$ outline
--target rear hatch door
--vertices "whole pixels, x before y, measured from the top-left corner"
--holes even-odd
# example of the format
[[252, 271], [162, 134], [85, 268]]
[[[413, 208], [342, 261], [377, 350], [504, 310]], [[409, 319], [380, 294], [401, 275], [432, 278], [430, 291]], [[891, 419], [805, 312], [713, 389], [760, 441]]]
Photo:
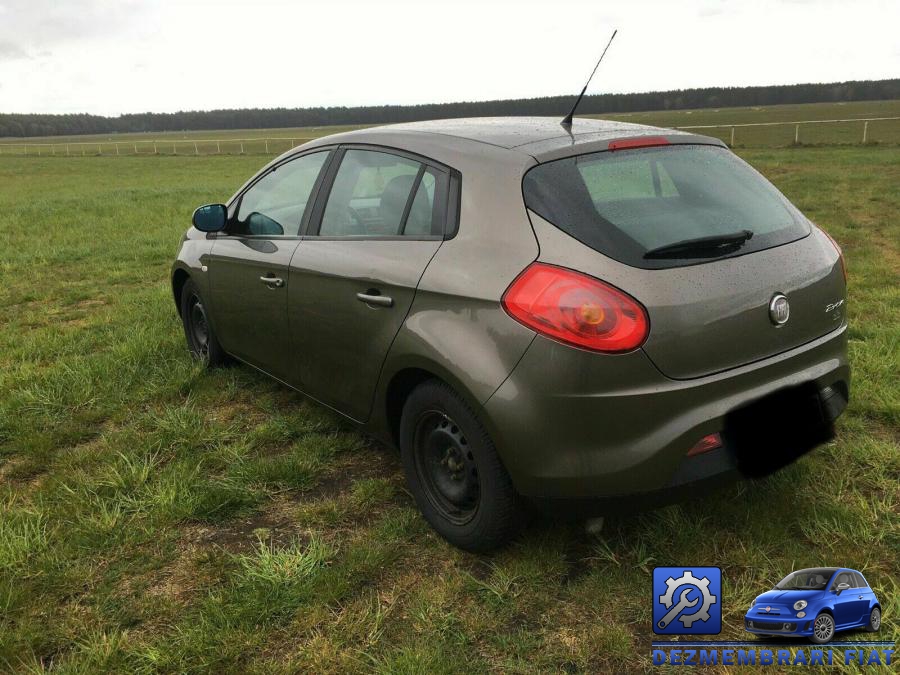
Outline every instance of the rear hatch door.
[[[836, 254], [828, 239], [817, 233], [791, 244], [707, 264], [666, 270], [645, 271], [648, 280], [631, 283], [647, 307], [652, 329], [643, 349], [663, 373], [677, 379], [699, 377], [762, 359], [804, 344], [841, 326], [843, 312], [844, 282]], [[779, 294], [786, 298], [789, 313], [785, 323], [777, 324], [783, 318], [771, 305]]]
[[528, 171], [523, 182], [524, 194], [540, 241], [543, 220], [575, 238], [594, 251], [574, 243], [541, 247], [543, 260], [569, 266], [613, 284], [635, 297], [647, 308], [651, 329], [643, 349], [663, 374], [676, 379], [695, 378], [743, 365], [789, 350], [825, 334], [843, 324], [845, 284], [839, 254], [828, 238], [816, 228], [767, 180], [725, 148], [710, 145], [668, 144], [578, 155], [544, 163]]

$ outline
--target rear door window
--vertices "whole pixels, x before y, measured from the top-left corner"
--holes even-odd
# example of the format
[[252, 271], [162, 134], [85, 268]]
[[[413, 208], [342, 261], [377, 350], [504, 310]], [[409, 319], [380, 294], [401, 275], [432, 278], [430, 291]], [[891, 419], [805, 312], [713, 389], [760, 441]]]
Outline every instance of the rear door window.
[[317, 234], [324, 237], [382, 237], [389, 236], [429, 237], [442, 235], [446, 208], [447, 175], [414, 159], [381, 151], [350, 149], [344, 153], [331, 187]]
[[416, 237], [442, 235], [444, 200], [439, 197], [446, 192], [446, 175], [438, 172], [428, 166], [423, 172], [418, 186], [410, 206], [402, 231], [402, 235]]
[[[524, 176], [523, 189], [526, 206], [548, 221], [599, 252], [630, 265], [647, 269], [671, 267], [753, 252], [799, 239], [811, 231], [804, 218], [767, 180], [725, 148], [699, 145], [673, 145], [661, 147], [593, 153], [548, 162], [534, 167]], [[743, 243], [710, 248], [708, 243], [698, 248], [658, 254], [678, 244], [728, 237], [738, 234], [748, 237]]]

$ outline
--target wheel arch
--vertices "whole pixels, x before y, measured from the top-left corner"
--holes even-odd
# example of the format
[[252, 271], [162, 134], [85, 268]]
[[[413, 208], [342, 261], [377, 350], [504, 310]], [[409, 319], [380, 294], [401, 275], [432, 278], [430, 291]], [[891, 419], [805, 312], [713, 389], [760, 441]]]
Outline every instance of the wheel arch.
[[404, 403], [415, 388], [424, 382], [433, 379], [440, 381], [449, 386], [466, 401], [469, 406], [484, 423], [481, 407], [473, 396], [460, 381], [435, 363], [418, 363], [414, 365], [407, 365], [395, 371], [390, 377], [384, 389], [383, 402], [380, 408], [384, 416], [383, 423], [389, 439], [394, 446], [399, 448], [400, 420]]
[[181, 308], [181, 297], [184, 286], [190, 278], [190, 274], [185, 269], [178, 267], [173, 271], [171, 281], [174, 302], [177, 310], [180, 314]]

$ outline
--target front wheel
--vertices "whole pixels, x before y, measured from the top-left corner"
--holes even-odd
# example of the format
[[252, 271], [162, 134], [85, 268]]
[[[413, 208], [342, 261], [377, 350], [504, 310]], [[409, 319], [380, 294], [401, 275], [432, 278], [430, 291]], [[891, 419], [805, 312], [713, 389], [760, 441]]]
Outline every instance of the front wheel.
[[867, 624], [866, 629], [870, 632], [878, 632], [880, 628], [881, 624], [881, 612], [878, 607], [874, 607], [871, 611], [868, 626]]
[[811, 641], [818, 644], [828, 643], [833, 638], [835, 631], [835, 625], [833, 617], [829, 614], [825, 613], [821, 613], [816, 618], [813, 624], [813, 632], [810, 638]]
[[221, 366], [229, 361], [229, 357], [222, 348], [208, 320], [206, 306], [197, 286], [194, 281], [188, 280], [184, 285], [181, 296], [180, 312], [187, 342], [190, 353], [196, 359], [202, 361], [209, 367]]
[[436, 380], [430, 380], [420, 385], [410, 394], [403, 408], [400, 429], [401, 454], [408, 486], [421, 512], [432, 527], [451, 544], [470, 551], [485, 552], [508, 542], [520, 526], [522, 513], [521, 502], [488, 434], [468, 405], [448, 385]]

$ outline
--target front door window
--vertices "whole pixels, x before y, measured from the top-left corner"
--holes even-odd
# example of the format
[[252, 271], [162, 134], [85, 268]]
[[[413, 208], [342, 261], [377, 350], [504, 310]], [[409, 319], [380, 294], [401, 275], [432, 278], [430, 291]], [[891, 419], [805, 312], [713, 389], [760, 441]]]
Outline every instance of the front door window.
[[302, 156], [278, 166], [260, 179], [242, 195], [236, 212], [228, 226], [228, 233], [240, 235], [287, 236], [298, 235], [311, 193], [329, 152], [323, 151]]

